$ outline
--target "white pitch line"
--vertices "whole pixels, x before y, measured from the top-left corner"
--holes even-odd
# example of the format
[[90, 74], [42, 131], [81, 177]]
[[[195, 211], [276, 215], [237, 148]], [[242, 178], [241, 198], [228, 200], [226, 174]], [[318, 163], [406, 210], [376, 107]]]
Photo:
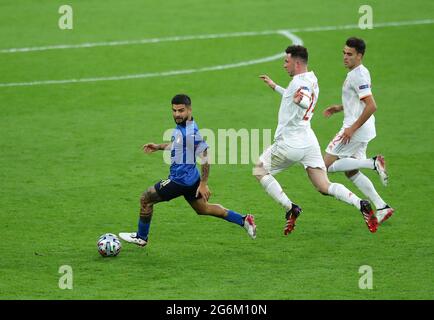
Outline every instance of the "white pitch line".
[[41, 51], [61, 49], [71, 49], [86, 48], [110, 46], [119, 46], [143, 44], [147, 44], [165, 42], [185, 41], [192, 40], [200, 40], [224, 38], [237, 37], [256, 36], [276, 34], [278, 32], [269, 30], [270, 31], [252, 32], [244, 32], [226, 33], [218, 34], [196, 35], [178, 36], [158, 38], [153, 38], [134, 40], [113, 41], [107, 42], [102, 42], [86, 43], [67, 45], [52, 45], [36, 47], [18, 48], [1, 49], [0, 53], [11, 53], [24, 52]]
[[[359, 25], [343, 25], [341, 26], [330, 26], [303, 28], [296, 29], [254, 32], [242, 32], [219, 34], [200, 35], [192, 36], [182, 36], [162, 38], [106, 42], [75, 44], [77, 45], [59, 45], [39, 47], [18, 48], [4, 49], [0, 50], [0, 53], [8, 53], [38, 51], [61, 49], [85, 48], [101, 46], [114, 46], [136, 44], [154, 43], [161, 42], [195, 40], [234, 37], [253, 36], [279, 34], [291, 39], [294, 44], [304, 44], [300, 38], [293, 34], [293, 32], [306, 32], [327, 31], [353, 29], [358, 29]], [[219, 70], [234, 68], [277, 60], [285, 55], [283, 52], [275, 55], [263, 58], [246, 61], [230, 64], [206, 67], [195, 69], [176, 70], [163, 72], [147, 73], [117, 76], [90, 78], [55, 80], [47, 80], [26, 82], [0, 83], [0, 87], [9, 87], [26, 86], [75, 83], [122, 80], [168, 76]], [[434, 24], [434, 19], [419, 20], [394, 22], [377, 23], [373, 26], [377, 27], [393, 27], [415, 25]]]
[[[34, 47], [12, 48], [0, 49], [0, 53], [13, 53], [54, 50], [86, 48], [110, 46], [117, 46], [134, 45], [178, 41], [199, 40], [223, 38], [238, 37], [255, 36], [276, 34], [280, 30], [265, 30], [267, 31], [251, 32], [242, 32], [200, 35], [196, 35], [178, 36], [158, 38], [153, 38], [134, 40], [127, 40], [104, 42], [93, 42], [77, 44], [71, 44], [51, 45]], [[307, 32], [328, 31], [354, 29], [358, 29], [360, 27], [354, 23], [350, 25], [313, 27], [289, 29], [287, 30], [292, 33], [297, 32]], [[394, 22], [383, 22], [374, 24], [374, 28], [387, 27], [393, 27], [415, 25], [434, 24], [434, 19], [426, 19], [424, 20], [418, 20]]]
[[[148, 73], [106, 77], [88, 78], [74, 79], [52, 80], [25, 82], [7, 83], [0, 83], [0, 87], [34, 86], [37, 85], [63, 84], [74, 83], [123, 80], [132, 79], [137, 79], [155, 77], [173, 76], [174, 75], [189, 74], [203, 72], [229, 69], [273, 61], [283, 57], [285, 53], [281, 53], [262, 58], [230, 64], [213, 66], [194, 69], [178, 70], [162, 72]], [[279, 34], [286, 37], [291, 40], [293, 44], [302, 45], [303, 43], [302, 39], [288, 31], [280, 30], [273, 33], [275, 34]]]

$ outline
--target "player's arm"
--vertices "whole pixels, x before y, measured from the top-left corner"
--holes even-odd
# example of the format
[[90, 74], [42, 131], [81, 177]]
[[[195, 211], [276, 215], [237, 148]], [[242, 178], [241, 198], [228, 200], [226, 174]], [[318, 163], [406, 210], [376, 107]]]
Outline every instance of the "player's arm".
[[304, 109], [308, 109], [311, 105], [312, 101], [312, 95], [311, 95], [306, 87], [301, 87], [294, 93], [293, 98], [293, 100], [295, 104]]
[[144, 145], [143, 146], [143, 151], [146, 153], [151, 153], [160, 150], [167, 150], [171, 148], [172, 143], [166, 143], [158, 144], [152, 143], [148, 143]]
[[208, 187], [208, 180], [210, 168], [210, 166], [207, 154], [207, 149], [204, 150], [204, 151], [199, 154], [199, 156], [201, 160], [201, 180], [198, 188], [196, 192], [196, 197], [200, 194], [207, 202], [211, 195], [211, 193]]
[[372, 95], [368, 95], [368, 96], [362, 98], [361, 100], [365, 103], [365, 107], [362, 113], [359, 118], [355, 121], [351, 127], [345, 129], [342, 136], [342, 140], [344, 144], [349, 142], [353, 134], [366, 122], [377, 109], [375, 101]]
[[266, 75], [260, 75], [259, 78], [261, 78], [270, 88], [279, 93], [282, 95], [283, 95], [285, 89], [282, 87], [278, 85], [270, 78]]
[[323, 115], [327, 118], [336, 113], [343, 111], [343, 105], [332, 105], [328, 107], [323, 111]]

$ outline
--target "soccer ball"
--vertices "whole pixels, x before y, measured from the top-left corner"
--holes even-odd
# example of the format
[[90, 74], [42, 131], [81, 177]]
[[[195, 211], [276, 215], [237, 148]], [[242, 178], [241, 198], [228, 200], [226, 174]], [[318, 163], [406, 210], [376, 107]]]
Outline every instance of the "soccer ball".
[[104, 257], [113, 257], [118, 255], [121, 250], [122, 246], [120, 241], [119, 240], [116, 235], [109, 233], [107, 233], [103, 235], [98, 239], [97, 244], [98, 252]]

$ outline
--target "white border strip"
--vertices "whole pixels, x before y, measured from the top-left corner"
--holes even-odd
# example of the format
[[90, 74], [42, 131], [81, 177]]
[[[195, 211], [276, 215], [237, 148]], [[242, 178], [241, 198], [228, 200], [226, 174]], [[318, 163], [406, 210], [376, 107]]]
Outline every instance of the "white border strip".
[[[35, 47], [13, 48], [0, 49], [0, 53], [12, 53], [27, 52], [53, 50], [70, 49], [86, 48], [110, 46], [116, 46], [133, 45], [165, 42], [212, 39], [238, 37], [269, 35], [278, 33], [281, 30], [265, 30], [267, 31], [253, 32], [241, 32], [217, 34], [199, 35], [175, 36], [171, 37], [155, 38], [135, 40], [114, 41], [106, 42], [99, 42], [75, 44], [51, 45]], [[307, 32], [328, 31], [354, 29], [358, 29], [359, 25], [351, 24], [352, 25], [312, 27], [293, 29], [288, 29], [288, 31], [292, 33], [297, 32]], [[374, 28], [385, 27], [393, 27], [415, 25], [434, 24], [434, 19], [426, 19], [424, 20], [419, 20], [395, 22], [386, 22], [374, 24]]]

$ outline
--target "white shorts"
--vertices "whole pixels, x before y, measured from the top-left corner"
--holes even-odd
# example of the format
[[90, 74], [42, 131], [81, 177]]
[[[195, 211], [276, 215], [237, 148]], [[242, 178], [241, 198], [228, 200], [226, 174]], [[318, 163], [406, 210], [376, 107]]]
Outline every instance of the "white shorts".
[[305, 167], [318, 168], [326, 170], [325, 164], [322, 157], [320, 148], [317, 143], [305, 148], [294, 148], [280, 142], [279, 143], [275, 142], [265, 150], [263, 154], [259, 157], [259, 161], [263, 163], [264, 168], [271, 174], [274, 175], [280, 172], [296, 163], [301, 163]]
[[350, 157], [358, 159], [366, 159], [366, 153], [368, 142], [362, 142], [350, 140], [350, 143], [344, 144], [341, 142], [343, 130], [340, 130], [329, 144], [325, 151], [329, 154], [334, 155], [340, 158], [346, 158]]

